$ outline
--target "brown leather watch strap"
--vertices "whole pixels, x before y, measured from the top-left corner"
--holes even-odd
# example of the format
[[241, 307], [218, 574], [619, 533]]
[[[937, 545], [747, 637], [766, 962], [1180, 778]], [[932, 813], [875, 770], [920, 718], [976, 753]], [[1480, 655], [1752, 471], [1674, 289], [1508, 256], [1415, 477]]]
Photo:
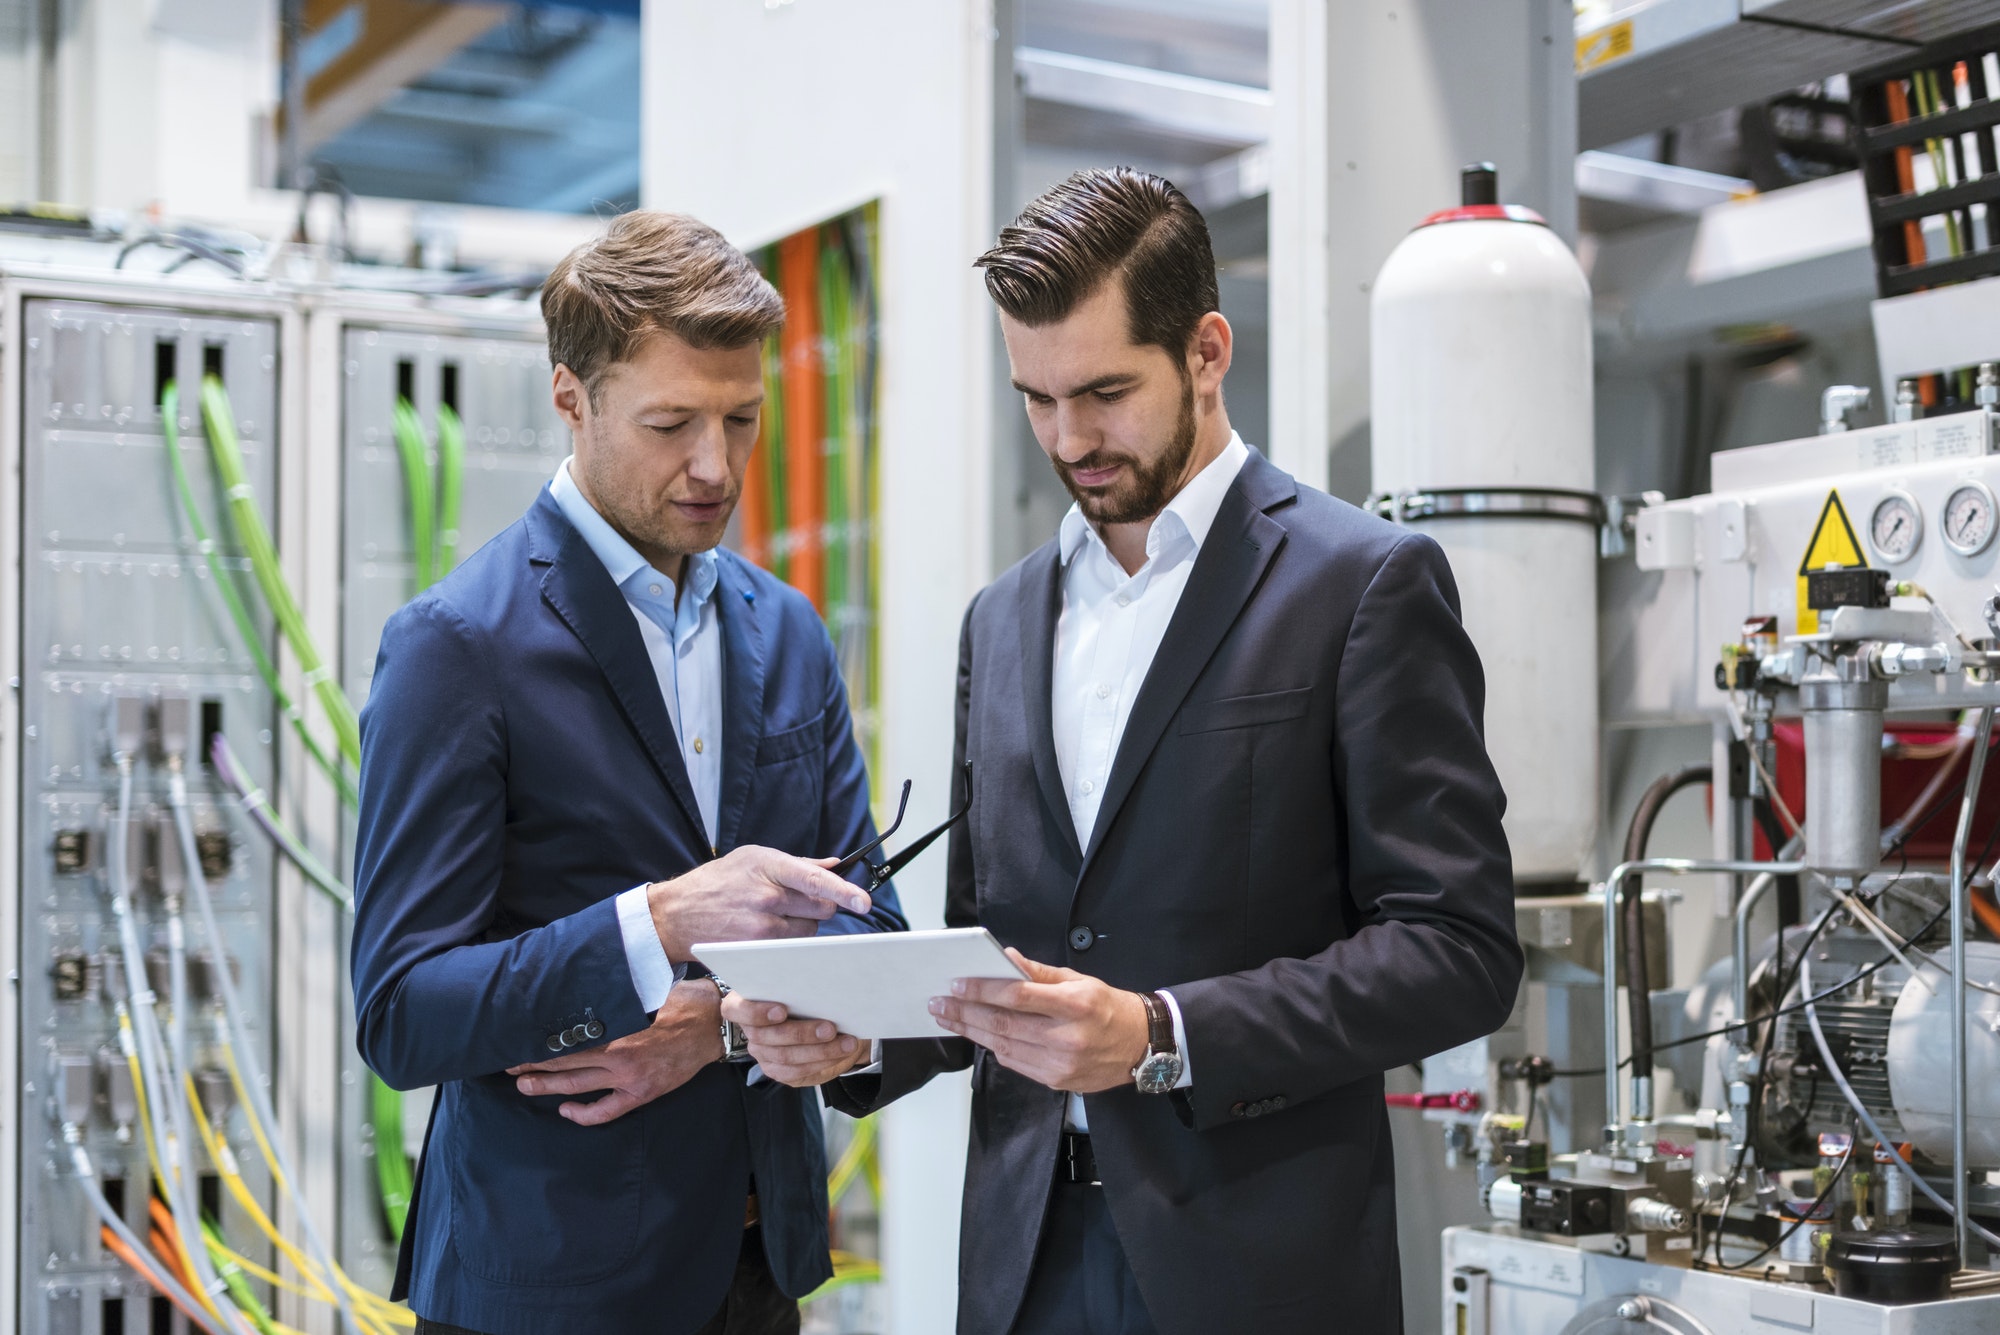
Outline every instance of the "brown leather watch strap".
[[1146, 992], [1139, 994], [1147, 1012], [1149, 1050], [1156, 1052], [1177, 1052], [1170, 1010], [1165, 1001], [1157, 992]]

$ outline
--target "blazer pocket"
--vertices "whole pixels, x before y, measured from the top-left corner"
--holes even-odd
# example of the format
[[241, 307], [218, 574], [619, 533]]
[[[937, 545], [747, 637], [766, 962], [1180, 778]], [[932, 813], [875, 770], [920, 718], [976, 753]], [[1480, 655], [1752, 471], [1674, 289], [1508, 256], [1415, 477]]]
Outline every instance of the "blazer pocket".
[[1189, 703], [1180, 711], [1178, 732], [1183, 735], [1205, 733], [1268, 724], [1301, 717], [1307, 712], [1313, 688], [1308, 686], [1286, 690]]
[[817, 715], [800, 725], [764, 735], [757, 750], [756, 761], [758, 765], [771, 764], [801, 756], [823, 745], [824, 715]]

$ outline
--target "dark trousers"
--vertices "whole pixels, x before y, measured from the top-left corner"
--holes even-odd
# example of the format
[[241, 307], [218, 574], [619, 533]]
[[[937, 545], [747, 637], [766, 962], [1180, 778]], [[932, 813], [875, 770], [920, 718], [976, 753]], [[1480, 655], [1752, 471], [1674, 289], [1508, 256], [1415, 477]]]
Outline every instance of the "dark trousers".
[[1014, 1335], [1157, 1335], [1116, 1232], [1102, 1187], [1057, 1180], [1024, 1301], [1013, 1327]]
[[[798, 1303], [784, 1294], [770, 1272], [758, 1227], [745, 1228], [743, 1242], [732, 1281], [721, 1307], [696, 1335], [799, 1335], [801, 1321]], [[464, 1328], [430, 1321], [418, 1316], [415, 1335], [480, 1335]]]

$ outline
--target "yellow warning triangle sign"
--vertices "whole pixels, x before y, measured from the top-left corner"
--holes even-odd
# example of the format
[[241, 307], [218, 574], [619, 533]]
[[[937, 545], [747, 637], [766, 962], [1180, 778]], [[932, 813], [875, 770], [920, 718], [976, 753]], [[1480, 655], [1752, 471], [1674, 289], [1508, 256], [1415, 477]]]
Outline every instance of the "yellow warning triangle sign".
[[1847, 569], [1867, 567], [1868, 563], [1837, 489], [1829, 492], [1800, 565], [1796, 583], [1797, 634], [1810, 635], [1818, 632], [1818, 612], [1808, 607], [1808, 572], [1837, 568]]

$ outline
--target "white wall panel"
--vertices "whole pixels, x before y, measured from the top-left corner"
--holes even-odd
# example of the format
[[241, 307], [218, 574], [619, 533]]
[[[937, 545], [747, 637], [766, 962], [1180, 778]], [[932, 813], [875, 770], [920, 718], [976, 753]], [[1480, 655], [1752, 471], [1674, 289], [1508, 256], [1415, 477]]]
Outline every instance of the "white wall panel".
[[[760, 245], [878, 197], [881, 209], [883, 775], [887, 781], [915, 780], [908, 828], [919, 829], [945, 817], [958, 630], [965, 602], [988, 575], [992, 314], [971, 262], [991, 241], [993, 19], [987, 0], [649, 0], [645, 10], [644, 200], [648, 206], [692, 212], [745, 246]], [[898, 1335], [931, 1335], [955, 1324], [958, 1218], [969, 1090], [955, 1079], [939, 1082], [884, 1115], [884, 1261], [890, 1330]], [[942, 923], [942, 859], [933, 854], [898, 880], [914, 927]]]

